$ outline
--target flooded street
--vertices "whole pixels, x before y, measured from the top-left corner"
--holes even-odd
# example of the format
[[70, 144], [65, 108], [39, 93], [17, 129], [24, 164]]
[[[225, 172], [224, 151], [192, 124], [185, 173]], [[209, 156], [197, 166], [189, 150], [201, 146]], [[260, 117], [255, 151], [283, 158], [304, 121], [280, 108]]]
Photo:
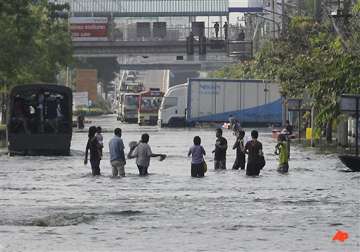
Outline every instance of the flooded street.
[[[136, 125], [123, 125], [116, 121], [114, 115], [93, 119], [93, 124], [103, 127], [105, 148], [101, 168], [102, 177], [92, 177], [90, 165], [84, 167], [83, 158], [88, 132], [73, 133], [72, 157], [17, 157], [0, 156], [0, 251], [197, 251], [360, 251], [360, 173], [348, 173], [335, 155], [316, 154], [312, 149], [292, 148], [289, 175], [282, 175], [276, 172], [277, 160], [273, 153], [275, 144], [270, 131], [260, 130], [259, 140], [263, 143], [267, 164], [258, 178], [245, 177], [245, 172], [230, 170], [235, 158], [235, 151], [228, 149], [227, 171], [213, 171], [212, 151], [215, 143], [215, 129], [160, 129], [156, 127], [140, 127]], [[161, 162], [156, 157], [151, 160], [148, 177], [140, 177], [134, 160], [127, 160], [125, 178], [112, 179], [108, 151], [108, 142], [113, 135], [112, 130], [119, 125], [122, 129], [127, 154], [129, 141], [138, 141], [142, 132], [150, 133], [150, 145], [154, 153], [167, 153], [167, 158]], [[190, 178], [190, 159], [185, 157], [195, 135], [200, 136], [207, 154], [206, 159], [209, 169], [204, 179]], [[331, 240], [338, 229], [348, 232], [350, 238], [343, 243]], [[230, 131], [225, 131], [224, 135], [231, 147], [235, 140]], [[248, 128], [245, 139], [249, 138], [250, 132]]]

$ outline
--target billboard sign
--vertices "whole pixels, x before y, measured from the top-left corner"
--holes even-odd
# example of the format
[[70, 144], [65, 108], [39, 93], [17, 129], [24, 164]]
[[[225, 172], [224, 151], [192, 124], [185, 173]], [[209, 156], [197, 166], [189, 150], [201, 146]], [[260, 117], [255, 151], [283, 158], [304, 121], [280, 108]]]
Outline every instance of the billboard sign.
[[230, 0], [229, 3], [229, 12], [251, 13], [261, 12], [263, 12], [264, 4], [263, 0]]
[[88, 107], [89, 103], [89, 101], [88, 92], [73, 92], [73, 101], [74, 111], [77, 107], [81, 106]]
[[74, 17], [70, 19], [70, 29], [73, 42], [74, 41], [104, 41], [108, 40], [108, 18], [100, 17]]
[[359, 113], [360, 109], [360, 95], [349, 95], [345, 94], [341, 96], [340, 103], [340, 110], [343, 112], [351, 114]]

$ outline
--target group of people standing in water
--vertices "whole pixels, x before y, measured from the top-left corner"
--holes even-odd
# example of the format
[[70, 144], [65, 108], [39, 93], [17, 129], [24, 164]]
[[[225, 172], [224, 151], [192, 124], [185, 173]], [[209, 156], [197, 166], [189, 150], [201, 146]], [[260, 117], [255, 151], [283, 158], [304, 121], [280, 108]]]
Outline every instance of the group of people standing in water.
[[[265, 161], [262, 149], [262, 143], [256, 139], [258, 139], [258, 131], [254, 130], [251, 133], [252, 139], [245, 144], [244, 139], [245, 131], [242, 129], [235, 131], [236, 139], [232, 149], [236, 150], [236, 158], [232, 168], [236, 170], [240, 169], [243, 170], [245, 169], [246, 160], [245, 155], [248, 154], [248, 160], [246, 168], [246, 174], [249, 176], [256, 176], [260, 174], [260, 170], [265, 166]], [[205, 168], [207, 166], [204, 159], [205, 151], [201, 144], [201, 140], [199, 136], [195, 136], [193, 141], [194, 145], [190, 149], [187, 156], [192, 156], [191, 171], [191, 175], [194, 177], [203, 177]], [[214, 153], [214, 169], [217, 170], [226, 169], [226, 153], [228, 148], [227, 139], [222, 136], [222, 129], [219, 127], [216, 131], [216, 137], [215, 148], [212, 152]]]
[[[148, 144], [150, 136], [146, 133], [142, 134], [140, 142], [130, 142], [130, 152], [125, 156], [125, 147], [122, 138], [122, 132], [120, 128], [115, 128], [113, 137], [109, 142], [110, 161], [113, 176], [125, 176], [125, 171], [126, 159], [136, 158], [136, 164], [138, 168], [140, 176], [147, 176], [151, 157], [160, 157], [161, 161], [165, 159], [166, 155], [153, 153], [149, 144]], [[233, 132], [237, 137], [232, 149], [236, 151], [236, 159], [231, 169], [238, 170], [246, 170], [246, 175], [251, 176], [258, 176], [261, 170], [265, 165], [265, 161], [262, 144], [258, 139], [258, 131], [254, 130], [251, 131], [251, 140], [245, 143], [244, 139], [245, 131], [241, 128]], [[92, 175], [100, 175], [100, 160], [102, 159], [103, 139], [100, 127], [93, 126], [89, 128], [88, 139], [86, 147], [84, 164], [88, 163], [88, 154], [90, 151], [90, 162], [92, 171]], [[204, 158], [206, 152], [204, 148], [201, 144], [201, 138], [198, 136], [194, 136], [193, 143], [188, 152], [188, 156], [191, 157], [191, 177], [203, 177], [207, 170], [207, 165]], [[223, 132], [221, 128], [216, 128], [216, 138], [215, 147], [212, 152], [214, 155], [214, 170], [226, 170], [226, 154], [228, 147], [227, 139], [222, 136]], [[285, 134], [279, 134], [278, 141], [274, 153], [279, 156], [279, 162], [278, 171], [282, 173], [288, 172], [289, 167], [288, 163], [289, 157], [288, 146], [288, 142]], [[246, 165], [246, 154], [248, 156]]]

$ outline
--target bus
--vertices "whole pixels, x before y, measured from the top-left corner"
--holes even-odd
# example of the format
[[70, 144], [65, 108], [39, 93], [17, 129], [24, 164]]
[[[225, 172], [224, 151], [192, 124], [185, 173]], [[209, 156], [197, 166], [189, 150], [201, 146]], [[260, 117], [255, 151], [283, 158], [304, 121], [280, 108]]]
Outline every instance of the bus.
[[137, 93], [121, 93], [119, 99], [119, 104], [118, 115], [117, 119], [120, 121], [130, 123], [137, 123], [138, 117], [138, 100], [139, 94]]
[[165, 93], [161, 92], [159, 88], [150, 88], [150, 90], [146, 91], [140, 93], [139, 97], [138, 114], [138, 123], [140, 126], [143, 125], [156, 125], [158, 120], [158, 113], [164, 94]]
[[70, 149], [72, 134], [72, 91], [69, 87], [51, 84], [30, 84], [16, 86], [12, 88], [9, 95], [8, 108], [7, 136], [9, 155], [17, 154], [32, 155], [70, 155]]

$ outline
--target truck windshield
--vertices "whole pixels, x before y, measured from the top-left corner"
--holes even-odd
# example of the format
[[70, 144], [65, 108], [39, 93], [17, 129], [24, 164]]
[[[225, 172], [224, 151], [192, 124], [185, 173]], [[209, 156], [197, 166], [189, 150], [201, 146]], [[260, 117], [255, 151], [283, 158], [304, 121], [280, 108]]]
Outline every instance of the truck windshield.
[[172, 107], [177, 106], [177, 97], [165, 97], [163, 101], [162, 108], [163, 109], [171, 108]]
[[162, 97], [142, 97], [141, 104], [141, 110], [145, 111], [150, 110], [155, 110], [159, 109], [162, 99]]
[[136, 106], [137, 104], [137, 96], [133, 95], [135, 96], [126, 96], [125, 103], [126, 105], [131, 106]]

